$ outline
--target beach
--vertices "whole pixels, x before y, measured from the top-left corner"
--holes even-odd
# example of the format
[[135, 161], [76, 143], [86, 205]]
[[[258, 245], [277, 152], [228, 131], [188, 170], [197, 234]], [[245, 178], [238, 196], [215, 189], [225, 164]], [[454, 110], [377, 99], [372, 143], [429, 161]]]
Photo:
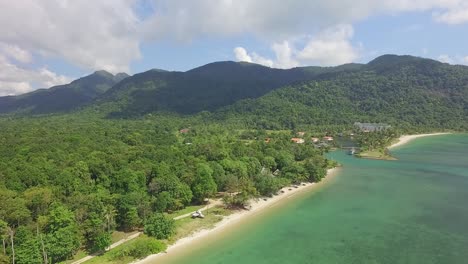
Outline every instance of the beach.
[[442, 133], [432, 133], [426, 134], [408, 135], [404, 135], [399, 138], [397, 142], [391, 145], [391, 146], [387, 148], [390, 149], [398, 147], [408, 143], [409, 142], [417, 138], [432, 136], [443, 135], [450, 134], [452, 133], [444, 132]]
[[[212, 228], [208, 229], [200, 230], [187, 237], [181, 239], [169, 246], [165, 253], [161, 253], [148, 256], [144, 259], [132, 263], [137, 264], [144, 264], [157, 263], [162, 260], [175, 255], [179, 252], [183, 253], [184, 250], [189, 250], [190, 246], [194, 245], [199, 242], [210, 236], [211, 237], [222, 233], [239, 223], [259, 213], [268, 208], [275, 207], [278, 203], [283, 202], [296, 195], [313, 189], [323, 183], [304, 183], [295, 187], [285, 187], [278, 192], [278, 195], [269, 198], [253, 200], [250, 204], [251, 206], [249, 210], [238, 211], [230, 215], [225, 217]], [[338, 168], [334, 168], [327, 171], [327, 177], [322, 181], [325, 181], [332, 176], [336, 174]]]

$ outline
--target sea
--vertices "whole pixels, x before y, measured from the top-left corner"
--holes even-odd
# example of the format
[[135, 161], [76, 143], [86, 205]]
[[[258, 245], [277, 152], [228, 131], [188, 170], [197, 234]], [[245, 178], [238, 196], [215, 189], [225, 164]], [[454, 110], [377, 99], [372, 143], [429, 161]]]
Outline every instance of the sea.
[[455, 134], [418, 138], [391, 151], [398, 161], [386, 161], [359, 159], [341, 151], [328, 153], [328, 158], [338, 161], [342, 165], [337, 174], [319, 187], [266, 210], [211, 238], [202, 240], [163, 262], [173, 264], [308, 264], [395, 264], [399, 263], [444, 264], [468, 264], [468, 134]]

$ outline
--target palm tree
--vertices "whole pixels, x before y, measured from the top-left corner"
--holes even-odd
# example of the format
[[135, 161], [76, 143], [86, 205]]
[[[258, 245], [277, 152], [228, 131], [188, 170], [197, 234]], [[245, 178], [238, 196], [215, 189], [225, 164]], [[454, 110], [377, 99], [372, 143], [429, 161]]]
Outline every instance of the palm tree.
[[7, 223], [1, 220], [0, 221], [0, 235], [2, 239], [3, 251], [4, 255], [6, 255], [6, 240], [8, 239], [7, 230]]
[[15, 264], [15, 258], [14, 241], [15, 229], [14, 229], [11, 227], [7, 226], [6, 231], [10, 239], [12, 252], [12, 264]]
[[108, 206], [105, 208], [104, 215], [105, 219], [106, 217], [106, 224], [107, 230], [110, 234], [111, 225], [114, 221], [114, 218], [117, 212], [113, 206]]

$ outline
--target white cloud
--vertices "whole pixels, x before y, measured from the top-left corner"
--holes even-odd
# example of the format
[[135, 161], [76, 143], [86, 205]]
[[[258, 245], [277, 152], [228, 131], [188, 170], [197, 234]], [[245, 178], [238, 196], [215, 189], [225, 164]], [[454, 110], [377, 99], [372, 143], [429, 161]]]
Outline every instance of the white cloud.
[[253, 53], [249, 54], [244, 47], [237, 47], [234, 49], [234, 53], [237, 60], [240, 61], [259, 64], [269, 67], [273, 67], [274, 65], [273, 61], [265, 58], [255, 53]]
[[[87, 0], [74, 1], [64, 0], [32, 1], [20, 1], [0, 0], [0, 42], [6, 43], [18, 51], [23, 50], [46, 56], [59, 57], [73, 64], [89, 70], [103, 69], [113, 72], [128, 71], [130, 62], [140, 57], [139, 45], [140, 41], [137, 33], [139, 21], [132, 8], [136, 1], [118, 0], [105, 0], [101, 1]], [[21, 55], [15, 58], [22, 62], [28, 62], [28, 56]]]
[[446, 54], [443, 54], [439, 56], [436, 59], [444, 63], [454, 64], [467, 65], [468, 65], [468, 56], [459, 56], [461, 55], [450, 56]]
[[284, 41], [281, 43], [277, 43], [273, 44], [272, 49], [274, 52], [276, 56], [277, 61], [275, 66], [279, 68], [291, 68], [299, 66], [301, 64], [294, 58], [295, 54], [295, 50], [293, 49], [288, 41]]
[[[249, 54], [245, 49], [239, 47], [234, 50], [235, 55], [237, 60], [252, 62], [278, 68], [291, 68], [303, 65], [333, 66], [352, 62], [359, 57], [359, 48], [353, 46], [351, 42], [353, 35], [353, 28], [349, 25], [340, 25], [325, 30], [314, 37], [309, 37], [306, 42], [305, 46], [301, 49], [297, 49], [294, 44], [295, 41], [285, 41], [273, 44], [271, 48], [277, 58], [273, 61], [259, 56], [254, 53]], [[254, 55], [261, 58], [263, 60], [255, 59]]]
[[463, 64], [464, 64], [468, 65], [468, 56], [465, 56], [463, 59]]
[[441, 54], [443, 55], [438, 56], [437, 60], [441, 61], [440, 62], [452, 64], [454, 63], [454, 59], [450, 57], [450, 56], [446, 54]]
[[3, 43], [0, 43], [0, 54], [2, 54], [2, 53], [6, 56], [11, 58], [19, 62], [24, 63], [30, 63], [32, 60], [32, 55], [27, 51], [17, 46]]
[[464, 6], [461, 6], [458, 8], [446, 11], [447, 12], [439, 13], [435, 13], [434, 16], [435, 20], [442, 23], [451, 24], [462, 24], [468, 22], [468, 5]]
[[6, 58], [0, 55], [0, 96], [11, 95], [16, 95], [32, 91], [35, 87], [46, 88], [61, 84], [68, 83], [72, 80], [65, 76], [54, 73], [46, 68], [34, 69], [30, 69], [22, 68], [12, 63]]
[[243, 47], [236, 47], [234, 50], [235, 56], [238, 61], [247, 62], [252, 63], [253, 62], [251, 57]]
[[[155, 14], [144, 22], [144, 33], [148, 36], [157, 39], [171, 37], [175, 39], [186, 41], [201, 35], [234, 35], [242, 33], [249, 33], [259, 36], [270, 38], [275, 40], [286, 39], [299, 34], [310, 33], [340, 24], [351, 24], [371, 16], [393, 14], [416, 11], [429, 11], [439, 13], [433, 18], [441, 23], [465, 22], [465, 11], [467, 7], [466, 0], [384, 0], [380, 1], [370, 0], [268, 0], [222, 0], [218, 1], [202, 0], [153, 0]], [[444, 17], [455, 17], [449, 19]]]
[[29, 83], [25, 82], [6, 82], [0, 81], [0, 87], [2, 87], [0, 90], [0, 96], [5, 96], [21, 94], [29, 92], [33, 90]]
[[332, 66], [352, 62], [360, 56], [356, 48], [351, 44], [350, 40], [353, 36], [354, 33], [351, 25], [340, 25], [338, 26], [327, 30], [320, 34], [315, 38], [311, 39], [302, 51], [299, 51], [298, 58], [303, 61], [324, 66]]

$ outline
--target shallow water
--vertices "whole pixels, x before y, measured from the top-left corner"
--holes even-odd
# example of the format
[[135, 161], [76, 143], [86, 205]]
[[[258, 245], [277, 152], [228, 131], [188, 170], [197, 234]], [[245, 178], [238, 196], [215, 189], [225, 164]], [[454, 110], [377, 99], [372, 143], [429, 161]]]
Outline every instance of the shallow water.
[[345, 264], [380, 263], [455, 263], [468, 263], [468, 135], [446, 135], [417, 139], [406, 145], [392, 151], [399, 161], [379, 161], [358, 159], [341, 152], [333, 152], [328, 156], [344, 165], [338, 175], [322, 187], [265, 213], [217, 239], [202, 242], [187, 253], [171, 259], [170, 263], [213, 264], [224, 263], [228, 264], [319, 263], [341, 263]]

